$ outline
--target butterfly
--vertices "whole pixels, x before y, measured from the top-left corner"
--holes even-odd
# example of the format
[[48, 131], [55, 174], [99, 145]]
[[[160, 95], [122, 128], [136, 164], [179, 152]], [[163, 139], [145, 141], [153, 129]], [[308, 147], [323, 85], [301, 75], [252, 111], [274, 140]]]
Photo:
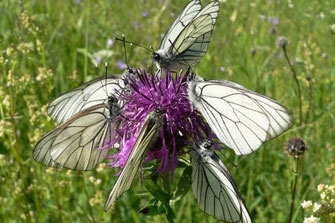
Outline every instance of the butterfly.
[[287, 109], [273, 100], [267, 97], [247, 89], [240, 85], [224, 80], [205, 80], [194, 74], [189, 75], [188, 92], [188, 97], [193, 108], [197, 110], [205, 119], [220, 141], [234, 150], [237, 155], [243, 155], [248, 154], [256, 150], [265, 142], [276, 137], [288, 129], [292, 123], [292, 118]]
[[212, 1], [201, 10], [201, 4], [199, 0], [194, 0], [187, 5], [180, 14], [164, 36], [160, 45], [159, 50], [153, 53], [152, 58], [159, 69], [164, 69], [170, 71], [196, 66], [199, 62], [200, 58], [206, 54], [211, 35], [219, 13], [219, 1]]
[[99, 104], [83, 109], [59, 126], [44, 136], [36, 145], [33, 152], [33, 158], [38, 162], [48, 166], [60, 168], [65, 168], [77, 170], [91, 170], [104, 160], [108, 153], [108, 149], [118, 133], [114, 130], [119, 126], [115, 120], [119, 113], [121, 108], [119, 102], [115, 97], [109, 96], [106, 103]]
[[131, 152], [122, 171], [115, 184], [105, 204], [104, 210], [107, 211], [111, 208], [119, 197], [126, 191], [130, 188], [135, 177], [145, 157], [147, 151], [150, 147], [151, 143], [155, 141], [159, 135], [159, 131], [163, 125], [164, 119], [161, 109], [157, 108], [157, 109], [149, 113], [146, 118], [140, 130]]
[[250, 216], [231, 175], [225, 165], [215, 153], [210, 141], [205, 140], [199, 144], [194, 143], [191, 153], [192, 165], [192, 190], [195, 197], [201, 210], [219, 220], [226, 222], [236, 222], [245, 223], [252, 222]]
[[54, 120], [59, 123], [63, 123], [68, 120], [74, 115], [83, 110], [92, 106], [105, 103], [108, 99], [107, 94], [121, 93], [125, 89], [126, 85], [123, 77], [127, 74], [125, 73], [122, 75], [109, 75], [100, 77], [83, 84], [76, 88], [59, 96], [50, 103], [47, 109], [49, 116]]

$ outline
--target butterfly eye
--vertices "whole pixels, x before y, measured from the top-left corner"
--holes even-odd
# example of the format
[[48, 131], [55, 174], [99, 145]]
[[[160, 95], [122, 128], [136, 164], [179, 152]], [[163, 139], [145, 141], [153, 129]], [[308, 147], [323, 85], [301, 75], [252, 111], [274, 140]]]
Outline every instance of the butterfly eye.
[[134, 68], [128, 67], [127, 69], [128, 73], [135, 74], [135, 72]]
[[108, 97], [108, 100], [109, 104], [114, 104], [118, 102], [118, 99], [114, 97]]
[[192, 72], [192, 73], [189, 74], [187, 78], [188, 83], [189, 82], [193, 80], [194, 78], [195, 80], [196, 74]]
[[212, 147], [213, 143], [211, 141], [207, 140], [205, 140], [203, 144], [203, 147], [208, 150]]
[[159, 61], [160, 59], [160, 55], [158, 53], [154, 52], [152, 56], [152, 59], [156, 61]]

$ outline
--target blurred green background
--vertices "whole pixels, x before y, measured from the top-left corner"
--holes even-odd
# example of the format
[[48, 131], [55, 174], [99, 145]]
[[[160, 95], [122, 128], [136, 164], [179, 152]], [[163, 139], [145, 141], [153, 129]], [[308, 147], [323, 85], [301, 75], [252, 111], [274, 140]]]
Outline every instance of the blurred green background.
[[[52, 169], [35, 162], [32, 157], [32, 151], [37, 141], [55, 126], [46, 113], [46, 106], [55, 97], [105, 72], [104, 63], [108, 62], [108, 72], [116, 74], [123, 71], [119, 66], [126, 60], [122, 42], [114, 41], [114, 37], [120, 37], [123, 33], [128, 40], [157, 50], [162, 36], [188, 1], [138, 0], [108, 1], [100, 0], [30, 1], [6, 0], [0, 3], [0, 110], [0, 222], [165, 222], [165, 216], [145, 216], [136, 212], [153, 198], [141, 185], [139, 180], [135, 181], [131, 189], [120, 198], [111, 212], [105, 213], [103, 207], [109, 193], [117, 178], [115, 174], [120, 170], [108, 169], [106, 163], [93, 171], [85, 172]], [[322, 203], [317, 187], [321, 184], [335, 184], [334, 127], [335, 65], [335, 2], [330, 0], [322, 1], [293, 1], [265, 0], [245, 1], [221, 1], [221, 10], [207, 54], [195, 69], [196, 73], [205, 78], [230, 80], [276, 100], [288, 108], [294, 117], [293, 127], [276, 139], [267, 143], [251, 155], [236, 158], [230, 151], [221, 152], [220, 156], [227, 165], [255, 222], [287, 222], [291, 203], [293, 181], [295, 176], [294, 160], [283, 152], [285, 144], [291, 137], [301, 137], [308, 144], [308, 151], [300, 158], [295, 208], [293, 214], [294, 222], [301, 222], [313, 213], [303, 210], [300, 205], [305, 199]], [[213, 218], [201, 212], [191, 192], [182, 199], [172, 204], [178, 222], [217, 222]], [[152, 65], [150, 52], [140, 47], [126, 45], [129, 66], [145, 68]], [[299, 101], [296, 83], [281, 48], [275, 44], [279, 36], [285, 36], [289, 43], [286, 47], [289, 58], [298, 76], [302, 96]], [[322, 222], [334, 222], [335, 217], [327, 214], [320, 217]], [[302, 116], [298, 109], [301, 102]], [[210, 1], [203, 1], [203, 6]]]

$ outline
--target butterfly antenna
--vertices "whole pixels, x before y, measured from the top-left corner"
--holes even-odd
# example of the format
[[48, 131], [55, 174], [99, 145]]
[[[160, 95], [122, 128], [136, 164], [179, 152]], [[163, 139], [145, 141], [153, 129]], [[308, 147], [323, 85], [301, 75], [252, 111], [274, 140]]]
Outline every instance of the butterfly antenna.
[[219, 156], [220, 158], [223, 157], [227, 162], [224, 162], [226, 163], [228, 162], [229, 163], [235, 168], [239, 168], [238, 165], [239, 164], [234, 163], [234, 162], [231, 157], [229, 157], [224, 153], [223, 152], [223, 151], [225, 148], [222, 150], [217, 150], [217, 152], [221, 155]]
[[105, 86], [103, 88], [107, 96], [109, 97], [107, 87], [107, 83], [108, 69], [108, 65], [106, 61], [105, 66], [105, 78], [104, 79], [105, 83], [101, 83]]
[[105, 72], [104, 79], [102, 75], [100, 75], [100, 71], [99, 67], [97, 63], [95, 64], [99, 77], [99, 82], [100, 82], [103, 89], [106, 94], [107, 97], [109, 97], [108, 92], [107, 86], [108, 72], [108, 65], [106, 61], [105, 66]]
[[131, 55], [132, 51], [133, 47], [132, 49], [133, 43], [130, 43], [129, 57], [129, 61], [130, 59], [130, 58], [132, 54]]
[[[125, 62], [127, 67], [127, 71], [131, 73], [133, 73], [133, 71], [131, 67], [130, 67], [128, 62], [130, 58], [132, 46], [132, 43], [128, 41], [125, 39], [125, 35], [123, 33], [122, 35], [122, 39], [115, 37], [114, 38], [115, 40], [122, 41], [124, 50], [124, 54]], [[126, 43], [130, 43], [130, 44], [129, 59], [127, 55]]]
[[123, 43], [128, 43], [142, 48], [148, 51], [153, 52], [151, 48], [146, 47], [137, 43], [132, 42], [127, 40], [118, 38], [119, 37], [114, 37], [115, 40], [125, 42]]
[[154, 48], [151, 46], [149, 47], [151, 52], [155, 52]]
[[128, 68], [127, 52], [125, 44], [126, 39], [125, 41], [125, 36], [126, 35], [122, 34], [122, 40], [124, 51], [125, 61]]

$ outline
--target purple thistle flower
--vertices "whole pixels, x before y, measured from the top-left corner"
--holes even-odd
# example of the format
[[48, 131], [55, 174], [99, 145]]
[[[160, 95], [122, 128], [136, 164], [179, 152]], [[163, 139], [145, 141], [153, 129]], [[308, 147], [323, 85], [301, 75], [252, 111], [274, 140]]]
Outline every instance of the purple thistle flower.
[[147, 17], [149, 14], [148, 10], [146, 8], [142, 13], [143, 18], [144, 17]]
[[220, 69], [221, 72], [224, 72], [226, 70], [224, 66], [221, 66]]
[[279, 19], [275, 17], [269, 16], [268, 19], [268, 21], [272, 23], [273, 26], [277, 26], [279, 23]]
[[135, 30], [139, 30], [140, 26], [136, 21], [133, 21], [132, 24], [135, 29]]
[[122, 60], [118, 60], [117, 65], [118, 68], [122, 70], [123, 70], [127, 68], [127, 64], [123, 61]]
[[264, 21], [266, 18], [266, 16], [261, 14], [262, 15], [259, 15], [260, 20]]
[[132, 150], [137, 137], [148, 114], [158, 108], [162, 111], [164, 118], [164, 124], [159, 133], [159, 138], [154, 142], [152, 142], [144, 160], [146, 162], [156, 159], [160, 160], [160, 165], [157, 170], [158, 173], [164, 173], [171, 171], [172, 177], [178, 163], [177, 156], [186, 152], [185, 146], [190, 145], [194, 142], [199, 142], [205, 138], [210, 139], [215, 137], [207, 123], [205, 123], [199, 113], [192, 109], [187, 94], [187, 87], [188, 89], [187, 79], [189, 71], [184, 74], [181, 72], [174, 77], [170, 73], [163, 76], [152, 74], [148, 75], [145, 71], [137, 69], [134, 74], [130, 73], [124, 77], [128, 84], [128, 89], [119, 94], [119, 97], [124, 103], [122, 114], [118, 117], [120, 124], [117, 131], [119, 133], [116, 139], [120, 146], [120, 151], [108, 158], [115, 159], [110, 166], [123, 168]]
[[106, 41], [107, 47], [113, 46], [112, 45], [114, 44], [114, 40], [112, 39], [107, 39], [107, 43]]
[[96, 64], [100, 64], [102, 60], [101, 56], [97, 55], [95, 58]]

